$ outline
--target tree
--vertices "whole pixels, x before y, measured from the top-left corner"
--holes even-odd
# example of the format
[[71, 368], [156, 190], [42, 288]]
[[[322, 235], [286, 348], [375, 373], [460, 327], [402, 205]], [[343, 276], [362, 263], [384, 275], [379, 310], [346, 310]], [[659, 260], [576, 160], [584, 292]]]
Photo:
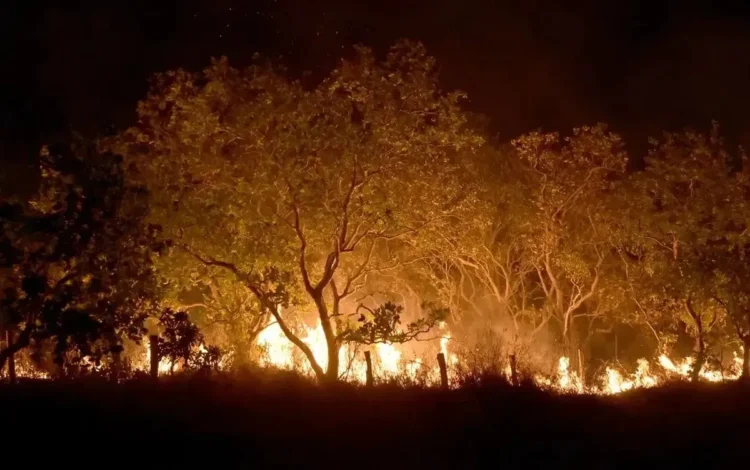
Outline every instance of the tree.
[[270, 323], [270, 314], [262, 310], [256, 299], [243, 283], [239, 282], [231, 272], [216, 269], [200, 264], [196, 264], [194, 258], [181, 250], [175, 250], [169, 255], [158, 259], [156, 266], [161, 277], [170, 281], [161, 304], [176, 310], [189, 312], [192, 319], [211, 343], [219, 344], [237, 360], [242, 361], [252, 356], [252, 345], [257, 336]]
[[562, 138], [556, 133], [545, 134], [535, 131], [512, 141], [513, 145], [531, 173], [530, 199], [534, 208], [529, 214], [522, 237], [526, 259], [536, 274], [536, 286], [544, 301], [537, 309], [540, 326], [552, 321], [557, 324], [565, 348], [569, 354], [577, 347], [574, 336], [576, 318], [600, 319], [613, 308], [613, 303], [605, 295], [604, 272], [612, 261], [612, 241], [609, 236], [609, 228], [612, 222], [604, 210], [605, 202], [616, 189], [615, 181], [624, 176], [627, 160], [622, 139], [618, 135], [608, 132], [604, 125], [574, 129], [572, 136]]
[[[178, 70], [157, 76], [149, 96], [138, 105], [139, 124], [111, 144], [123, 150], [138, 171], [134, 176], [155, 192], [153, 218], [175, 243], [202, 265], [232, 273], [253, 295], [262, 310], [272, 315], [287, 338], [303, 352], [319, 380], [337, 380], [339, 372], [339, 349], [353, 327], [345, 310], [357, 308], [351, 298], [373, 276], [421, 262], [423, 247], [449, 233], [451, 226], [467, 214], [476, 199], [466, 156], [481, 144], [481, 139], [466, 127], [466, 116], [459, 106], [464, 94], [442, 92], [438, 89], [434, 62], [419, 43], [402, 42], [393, 47], [383, 62], [377, 61], [370, 50], [357, 46], [355, 59], [345, 60], [315, 88], [307, 89], [267, 65], [254, 65], [243, 71], [231, 68], [225, 59], [217, 60], [200, 75]], [[314, 311], [324, 331], [328, 349], [327, 360], [319, 361], [295, 332], [295, 317], [289, 314]]]
[[734, 171], [730, 155], [725, 149], [716, 123], [709, 134], [693, 132], [667, 133], [661, 141], [653, 140], [645, 172], [633, 176], [634, 182], [628, 195], [630, 207], [639, 209], [623, 212], [634, 232], [632, 252], [638, 253], [631, 265], [639, 309], [662, 324], [685, 324], [687, 333], [693, 338], [695, 360], [692, 373], [693, 379], [698, 379], [701, 368], [710, 357], [712, 347], [720, 346], [727, 333], [726, 324], [732, 322], [740, 340], [744, 341], [746, 336], [744, 295], [746, 231], [750, 215], [747, 202], [748, 188], [744, 172]]
[[89, 147], [77, 143], [69, 147], [60, 145], [43, 149], [41, 156], [41, 184], [39, 196], [25, 204], [6, 201], [0, 204], [0, 326], [14, 336], [12, 342], [0, 351], [0, 369], [9, 357], [24, 348], [31, 347], [34, 357], [39, 358], [45, 347], [53, 347], [54, 361], [61, 366], [70, 352], [76, 361], [86, 358], [96, 364], [106, 355], [120, 353], [124, 337], [137, 341], [145, 334], [143, 323], [158, 290], [151, 263], [152, 255], [165, 247], [156, 238], [156, 230], [141, 223], [147, 214], [147, 194], [143, 188], [129, 185], [124, 181], [120, 157], [109, 153], [99, 154]]
[[[520, 238], [529, 212], [527, 173], [513, 152], [487, 145], [476, 155], [475, 164], [478, 169], [476, 173], [479, 189], [479, 200], [474, 204], [471, 216], [455, 227], [455, 233], [443, 239], [443, 245], [436, 245], [430, 265], [432, 281], [441, 287], [445, 304], [451, 306], [455, 315], [463, 316], [466, 311], [480, 317], [489, 317], [490, 321], [508, 322], [516, 334], [520, 331], [526, 313], [524, 292], [530, 267], [523, 259]], [[487, 300], [492, 307], [486, 308]]]
[[180, 360], [184, 369], [217, 369], [222, 355], [221, 350], [214, 346], [206, 346], [204, 342], [205, 338], [197, 325], [191, 322], [187, 313], [166, 308], [161, 313], [159, 317], [159, 326], [162, 331], [160, 336], [159, 349], [160, 356], [169, 359], [171, 373]]

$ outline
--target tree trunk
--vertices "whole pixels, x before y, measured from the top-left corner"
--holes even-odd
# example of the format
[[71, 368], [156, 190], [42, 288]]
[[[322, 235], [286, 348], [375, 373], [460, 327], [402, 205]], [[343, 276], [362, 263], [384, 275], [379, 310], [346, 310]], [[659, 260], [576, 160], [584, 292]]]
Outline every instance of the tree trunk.
[[447, 368], [445, 356], [442, 352], [437, 355], [437, 360], [440, 368], [441, 386], [442, 388], [447, 389], [448, 387], [448, 383]]
[[514, 354], [510, 354], [509, 359], [510, 359], [511, 377], [511, 384], [515, 386], [519, 386], [519, 381], [517, 371], [517, 362], [516, 355]]
[[150, 349], [150, 374], [153, 379], [157, 379], [160, 360], [159, 341], [158, 335], [149, 335]]
[[701, 316], [693, 309], [691, 300], [689, 297], [683, 302], [687, 312], [692, 319], [694, 321], [697, 333], [696, 340], [696, 359], [691, 372], [691, 380], [697, 382], [700, 377], [700, 372], [706, 360], [704, 334], [704, 327]]
[[[28, 346], [30, 342], [31, 330], [27, 328], [21, 332], [21, 333], [17, 338], [13, 338], [15, 342], [13, 343], [9, 343], [4, 349], [0, 350], [0, 371], [4, 368], [6, 362], [10, 360], [16, 352], [17, 352]], [[11, 336], [6, 336], [10, 342]], [[13, 366], [15, 375], [15, 363]]]
[[746, 381], [750, 381], [750, 334], [748, 334], [743, 337], [743, 358], [742, 375], [742, 379]]
[[308, 345], [306, 344], [289, 329], [281, 314], [281, 305], [274, 305], [266, 302], [265, 306], [271, 313], [284, 334], [288, 339], [304, 353], [314, 372], [319, 382], [325, 382], [327, 379], [327, 374], [322, 369], [316, 360]]
[[338, 346], [335, 342], [332, 344], [328, 342], [328, 365], [326, 370], [325, 377], [326, 381], [333, 382], [337, 381], [339, 378], [339, 350]]
[[339, 350], [336, 338], [328, 312], [328, 308], [322, 294], [316, 292], [314, 296], [314, 301], [318, 310], [319, 317], [326, 340], [327, 346], [328, 364], [325, 373], [325, 380], [328, 382], [334, 382], [338, 380], [339, 364]]
[[700, 378], [700, 372], [704, 364], [706, 359], [705, 352], [705, 344], [701, 334], [697, 340], [697, 350], [696, 359], [691, 372], [691, 381], [697, 382]]
[[[14, 352], [11, 352], [8, 358], [8, 373], [9, 381], [12, 385], [16, 383], [16, 373]], [[14, 340], [12, 331], [9, 328], [6, 332], [6, 343], [8, 348], [10, 348]]]

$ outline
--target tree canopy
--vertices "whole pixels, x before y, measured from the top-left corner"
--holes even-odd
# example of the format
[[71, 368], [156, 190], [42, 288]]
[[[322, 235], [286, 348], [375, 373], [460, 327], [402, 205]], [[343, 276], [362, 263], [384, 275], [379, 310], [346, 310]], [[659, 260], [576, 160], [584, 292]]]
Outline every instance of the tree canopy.
[[55, 146], [43, 149], [41, 157], [41, 183], [39, 195], [26, 204], [9, 201], [0, 202], [0, 285], [2, 289], [0, 300], [0, 327], [9, 333], [11, 341], [0, 353], [0, 368], [14, 352], [30, 347], [38, 363], [50, 356], [57, 365], [85, 360], [97, 365], [103, 357], [121, 352], [124, 338], [140, 341], [144, 334], [144, 321], [151, 310], [159, 289], [152, 263], [153, 258], [165, 247], [163, 241], [158, 240], [156, 230], [143, 224], [148, 211], [147, 196], [145, 188], [131, 185], [125, 181], [119, 155], [97, 153], [90, 145], [79, 144], [72, 146]]
[[[446, 319], [454, 329], [470, 331], [482, 323], [528, 345], [547, 344], [563, 355], [594, 356], [593, 340], [636, 330], [641, 355], [689, 343], [696, 374], [722, 351], [750, 344], [750, 298], [745, 293], [749, 188], [744, 155], [726, 148], [715, 125], [709, 132], [672, 132], [653, 140], [643, 169], [631, 168], [623, 139], [604, 124], [578, 127], [567, 133], [534, 131], [501, 145], [488, 138], [479, 118], [466, 111], [462, 92], [441, 90], [434, 61], [420, 44], [402, 40], [381, 57], [361, 46], [317, 84], [305, 84], [289, 77], [284, 69], [259, 59], [244, 70], [232, 67], [226, 58], [216, 59], [201, 73], [179, 69], [155, 75], [148, 95], [138, 104], [138, 124], [100, 144], [125, 158], [126, 184], [147, 188], [149, 211], [140, 216], [171, 246], [169, 255], [149, 260], [165, 281], [162, 301], [175, 311], [190, 311], [190, 318], [240, 348], [274, 323], [302, 353], [319, 380], [334, 380], [341, 376], [341, 347], [351, 342], [366, 345], [410, 341]], [[301, 333], [312, 323], [321, 327], [327, 347], [326, 357], [316, 357]], [[418, 308], [405, 308], [406, 299]]]
[[[397, 44], [381, 62], [367, 48], [357, 48], [355, 58], [345, 61], [314, 89], [306, 89], [268, 65], [258, 64], [240, 72], [221, 58], [200, 74], [177, 71], [157, 76], [149, 96], [139, 105], [139, 125], [127, 132], [117, 143], [134, 169], [153, 192], [152, 221], [198, 264], [224, 270], [253, 293], [261, 313], [270, 313], [285, 333], [305, 354], [319, 377], [337, 378], [340, 346], [350, 328], [345, 302], [364, 286], [368, 277], [418, 262], [424, 246], [439, 243], [469, 216], [476, 198], [468, 155], [481, 145], [482, 138], [470, 129], [459, 103], [465, 97], [459, 92], [441, 92], [437, 85], [434, 62], [421, 45], [407, 42]], [[329, 348], [326, 371], [294, 332], [294, 319], [281, 314], [281, 306], [287, 311], [314, 311], [322, 325]]]

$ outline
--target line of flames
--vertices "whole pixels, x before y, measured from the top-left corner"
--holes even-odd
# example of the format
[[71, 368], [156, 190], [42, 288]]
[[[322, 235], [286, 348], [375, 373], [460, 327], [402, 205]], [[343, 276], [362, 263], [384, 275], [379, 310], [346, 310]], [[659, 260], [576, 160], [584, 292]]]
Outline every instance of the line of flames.
[[[626, 375], [618, 368], [607, 366], [603, 374], [593, 380], [591, 384], [585, 384], [579, 373], [571, 368], [570, 359], [564, 356], [559, 358], [556, 370], [551, 375], [537, 374], [532, 378], [538, 386], [566, 393], [612, 395], [639, 388], [655, 387], [672, 379], [688, 379], [691, 375], [694, 359], [688, 358], [675, 362], [665, 354], [658, 356], [659, 371], [654, 373], [651, 363], [645, 359], [638, 359], [636, 371]], [[437, 371], [425, 369], [425, 361], [419, 357], [408, 359], [398, 347], [392, 344], [375, 344], [370, 350], [375, 370], [379, 377], [404, 377], [414, 380], [419, 374], [428, 384], [438, 384], [440, 379]], [[278, 325], [274, 324], [262, 331], [256, 341], [264, 352], [260, 360], [261, 366], [298, 371], [311, 377], [314, 373], [308, 362], [295, 357], [295, 347], [284, 335]], [[345, 345], [340, 349], [340, 362], [343, 366], [342, 380], [364, 384], [366, 380], [366, 363], [362, 355]], [[305, 328], [300, 337], [310, 348], [317, 362], [324, 370], [327, 366], [327, 346], [322, 328], [319, 323], [315, 328]], [[740, 378], [742, 370], [742, 359], [735, 353], [731, 366], [726, 370], [719, 370], [704, 364], [699, 374], [701, 379], [711, 382], [731, 381]], [[449, 349], [451, 334], [443, 323], [440, 327], [439, 351], [444, 354], [449, 369], [455, 369], [459, 363], [459, 357]], [[37, 370], [29, 365], [17, 368], [17, 377], [42, 379], [49, 378], [48, 374]], [[148, 370], [150, 361], [149, 341], [145, 341], [145, 355], [134, 365], [136, 369]], [[166, 375], [172, 371], [171, 363], [166, 357], [159, 362], [159, 375]], [[503, 371], [507, 379], [512, 378], [509, 364]], [[180, 371], [180, 364], [176, 364], [174, 370]]]
[[[625, 374], [613, 366], [607, 366], [603, 374], [593, 380], [593, 385], [585, 385], [579, 373], [571, 369], [569, 357], [559, 357], [556, 372], [550, 375], [536, 374], [533, 379], [539, 386], [569, 393], [590, 394], [616, 394], [637, 388], [651, 388], [674, 379], [685, 379], [690, 378], [694, 359], [688, 358], [675, 362], [664, 353], [657, 358], [661, 373], [655, 373], [648, 359], [638, 359], [636, 370], [631, 374]], [[261, 365], [285, 369], [297, 369], [308, 374], [313, 374], [311, 369], [304, 360], [299, 367], [295, 367], [294, 348], [277, 325], [271, 325], [258, 336], [258, 344], [264, 348], [266, 354], [261, 360]], [[424, 361], [420, 358], [405, 360], [401, 351], [392, 344], [377, 344], [371, 349], [374, 365], [383, 377], [403, 376], [414, 379], [423, 367]], [[324, 369], [327, 365], [327, 349], [322, 327], [318, 326], [304, 330], [301, 339], [309, 345], [317, 361]], [[713, 369], [704, 364], [699, 374], [701, 379], [711, 382], [731, 381], [740, 378], [742, 370], [742, 359], [736, 354], [729, 370]], [[366, 364], [364, 359], [354, 358], [342, 378], [353, 382], [364, 383], [366, 376]], [[455, 367], [459, 362], [458, 356], [449, 350], [450, 334], [441, 324], [440, 350], [445, 356], [449, 367]], [[350, 353], [345, 345], [340, 352], [340, 363], [344, 364]], [[426, 381], [434, 383], [439, 381], [438, 374], [427, 374]], [[509, 364], [503, 372], [510, 380], [511, 370]]]

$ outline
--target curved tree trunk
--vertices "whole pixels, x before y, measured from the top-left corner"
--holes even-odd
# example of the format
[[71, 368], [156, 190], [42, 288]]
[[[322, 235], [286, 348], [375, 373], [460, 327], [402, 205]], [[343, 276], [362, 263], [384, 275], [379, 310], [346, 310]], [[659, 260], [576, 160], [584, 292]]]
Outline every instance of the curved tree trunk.
[[305, 343], [291, 331], [281, 315], [281, 305], [274, 306], [270, 304], [266, 304], [266, 307], [271, 313], [276, 320], [280, 328], [284, 334], [290, 341], [301, 350], [308, 360], [318, 380], [323, 382], [326, 378], [326, 374], [316, 360], [312, 351], [306, 343]]
[[314, 296], [314, 301], [318, 310], [319, 317], [324, 334], [326, 339], [328, 362], [324, 377], [324, 381], [333, 382], [338, 380], [339, 364], [339, 348], [338, 343], [328, 311], [328, 308], [321, 292]]

